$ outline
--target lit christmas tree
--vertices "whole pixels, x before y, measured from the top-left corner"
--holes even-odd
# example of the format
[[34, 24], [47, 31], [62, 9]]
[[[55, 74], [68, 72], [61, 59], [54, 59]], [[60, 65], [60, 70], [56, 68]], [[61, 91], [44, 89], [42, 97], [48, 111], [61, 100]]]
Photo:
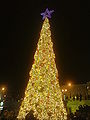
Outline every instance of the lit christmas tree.
[[53, 12], [52, 11], [48, 11], [48, 9], [46, 9], [45, 13], [42, 13], [44, 21], [42, 27], [39, 40], [37, 45], [37, 49], [34, 56], [34, 62], [31, 69], [30, 74], [30, 78], [25, 91], [25, 95], [24, 100], [23, 100], [20, 108], [19, 113], [17, 117], [20, 120], [25, 119], [26, 115], [32, 111], [33, 111], [33, 113], [34, 117], [40, 120], [67, 120], [67, 113], [62, 100], [62, 94], [60, 89], [58, 77], [58, 73], [55, 62], [55, 55], [53, 51], [53, 44], [51, 40], [51, 34], [49, 21], [48, 17], [52, 17], [49, 15]]

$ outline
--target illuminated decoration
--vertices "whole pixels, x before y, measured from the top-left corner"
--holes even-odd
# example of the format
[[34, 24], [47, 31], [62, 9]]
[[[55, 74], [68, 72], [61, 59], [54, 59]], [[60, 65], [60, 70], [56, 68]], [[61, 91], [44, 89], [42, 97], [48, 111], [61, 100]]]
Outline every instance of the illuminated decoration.
[[55, 11], [54, 10], [50, 10], [49, 12], [48, 7], [44, 13], [42, 13], [40, 14], [44, 17], [42, 19], [44, 20], [46, 18], [51, 18], [51, 14]]
[[60, 89], [58, 77], [58, 73], [55, 62], [55, 55], [53, 49], [53, 44], [51, 40], [51, 34], [49, 21], [47, 17], [46, 17], [43, 23], [40, 35], [39, 41], [37, 45], [37, 49], [34, 56], [34, 62], [32, 66], [31, 70], [29, 74], [30, 74], [30, 78], [25, 91], [25, 96], [20, 107], [20, 109], [17, 118], [20, 120], [21, 120], [25, 119], [26, 115], [32, 111], [35, 118], [39, 120], [67, 120], [67, 113], [62, 100], [62, 93]]

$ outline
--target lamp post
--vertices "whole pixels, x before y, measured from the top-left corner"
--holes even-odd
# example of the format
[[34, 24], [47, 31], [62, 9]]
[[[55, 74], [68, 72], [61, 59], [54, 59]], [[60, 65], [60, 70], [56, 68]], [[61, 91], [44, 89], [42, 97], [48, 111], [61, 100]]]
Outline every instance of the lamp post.
[[67, 89], [62, 89], [63, 96], [64, 102], [66, 99], [66, 95]]
[[6, 89], [5, 87], [0, 87], [0, 110], [3, 110], [4, 104], [4, 96]]
[[2, 87], [0, 91], [1, 91], [2, 97], [4, 96], [6, 89], [5, 87]]
[[70, 100], [71, 98], [71, 89], [70, 89], [72, 85], [71, 83], [68, 83], [68, 86], [70, 94]]

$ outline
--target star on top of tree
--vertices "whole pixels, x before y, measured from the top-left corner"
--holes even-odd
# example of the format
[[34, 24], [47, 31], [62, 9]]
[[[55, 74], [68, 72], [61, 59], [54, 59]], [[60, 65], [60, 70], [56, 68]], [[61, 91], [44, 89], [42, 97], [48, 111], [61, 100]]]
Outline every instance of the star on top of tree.
[[55, 11], [54, 10], [50, 10], [49, 12], [48, 8], [45, 10], [46, 11], [40, 14], [44, 17], [42, 19], [44, 20], [46, 17], [51, 18], [51, 14]]

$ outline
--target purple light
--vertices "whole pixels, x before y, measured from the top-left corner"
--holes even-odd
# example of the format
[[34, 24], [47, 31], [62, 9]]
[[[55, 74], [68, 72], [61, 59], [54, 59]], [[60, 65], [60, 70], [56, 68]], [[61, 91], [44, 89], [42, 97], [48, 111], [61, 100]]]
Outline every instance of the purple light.
[[45, 10], [46, 11], [40, 14], [44, 17], [42, 19], [44, 20], [46, 17], [51, 18], [51, 14], [55, 11], [54, 10], [50, 10], [49, 12], [48, 8]]

